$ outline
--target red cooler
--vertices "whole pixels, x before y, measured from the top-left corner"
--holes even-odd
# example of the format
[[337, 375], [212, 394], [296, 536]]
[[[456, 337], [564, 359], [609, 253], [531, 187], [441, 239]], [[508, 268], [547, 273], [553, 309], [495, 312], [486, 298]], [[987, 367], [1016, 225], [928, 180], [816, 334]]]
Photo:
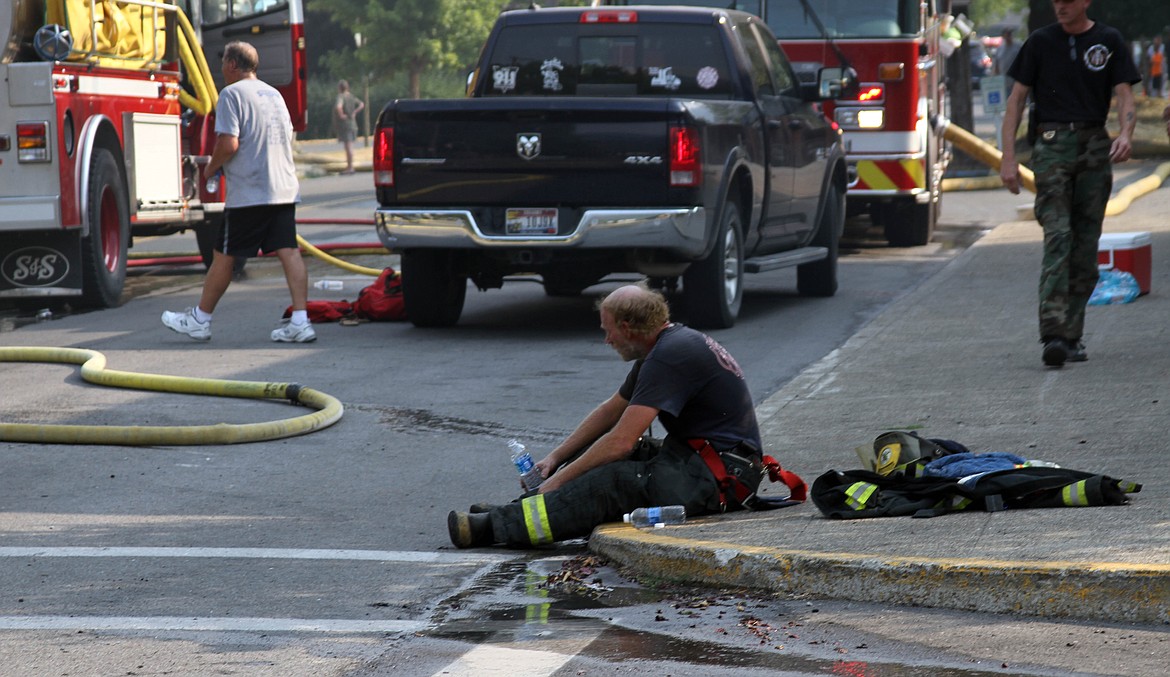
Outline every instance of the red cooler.
[[1130, 232], [1126, 233], [1104, 233], [1100, 236], [1098, 251], [1098, 265], [1104, 269], [1116, 269], [1131, 273], [1138, 282], [1141, 294], [1146, 294], [1150, 292], [1151, 283], [1152, 255], [1151, 236], [1149, 232]]

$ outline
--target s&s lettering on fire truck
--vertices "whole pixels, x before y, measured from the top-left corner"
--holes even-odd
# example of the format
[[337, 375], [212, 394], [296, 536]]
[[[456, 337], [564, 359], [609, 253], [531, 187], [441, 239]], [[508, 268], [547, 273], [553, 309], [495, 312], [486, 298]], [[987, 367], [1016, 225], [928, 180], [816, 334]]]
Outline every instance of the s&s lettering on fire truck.
[[851, 180], [846, 195], [849, 215], [868, 213], [882, 228], [891, 246], [917, 246], [929, 243], [938, 217], [941, 198], [941, 182], [950, 156], [940, 132], [931, 125], [934, 118], [946, 114], [945, 58], [940, 51], [942, 20], [951, 0], [738, 0], [732, 3], [707, 0], [596, 0], [595, 4], [618, 5], [649, 4], [717, 5], [751, 12], [763, 18], [778, 39], [802, 82], [814, 82], [821, 67], [852, 66], [860, 84], [846, 96], [824, 103], [825, 114], [843, 129]]
[[198, 0], [192, 4], [158, 0], [10, 0], [11, 11], [0, 15], [0, 129], [0, 298], [65, 297], [82, 307], [110, 307], [119, 304], [126, 278], [127, 252], [135, 236], [162, 235], [193, 228], [206, 263], [222, 216], [226, 185], [209, 194], [201, 171], [215, 143], [214, 113], [223, 47], [233, 39], [246, 39], [260, 52], [259, 77], [282, 91], [297, 130], [305, 127], [305, 49], [301, 0]]

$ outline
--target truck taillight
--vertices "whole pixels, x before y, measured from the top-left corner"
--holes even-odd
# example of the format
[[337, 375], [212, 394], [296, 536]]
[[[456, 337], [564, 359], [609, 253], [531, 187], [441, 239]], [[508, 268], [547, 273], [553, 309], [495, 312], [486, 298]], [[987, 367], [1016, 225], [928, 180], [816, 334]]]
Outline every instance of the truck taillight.
[[698, 186], [701, 181], [700, 147], [697, 129], [692, 127], [679, 126], [670, 128], [670, 144], [669, 155], [670, 185], [678, 187]]
[[394, 127], [379, 127], [377, 131], [375, 140], [373, 164], [374, 178], [374, 184], [378, 187], [394, 187]]
[[48, 131], [48, 122], [27, 122], [17, 124], [17, 137], [18, 161], [22, 163], [33, 163], [50, 162]]

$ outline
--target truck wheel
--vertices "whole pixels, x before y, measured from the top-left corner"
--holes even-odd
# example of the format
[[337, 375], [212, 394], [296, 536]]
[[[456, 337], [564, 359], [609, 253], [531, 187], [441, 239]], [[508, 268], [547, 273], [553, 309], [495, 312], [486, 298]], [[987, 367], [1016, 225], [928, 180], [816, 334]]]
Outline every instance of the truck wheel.
[[444, 327], [454, 325], [460, 317], [465, 300], [467, 285], [467, 273], [461, 270], [454, 252], [439, 250], [408, 250], [401, 253], [402, 292], [407, 317], [416, 327]]
[[692, 264], [683, 275], [683, 295], [689, 324], [697, 328], [728, 328], [733, 327], [742, 303], [744, 264], [740, 214], [738, 206], [734, 201], [727, 200], [719, 217], [716, 245], [707, 258]]
[[912, 197], [895, 201], [885, 207], [883, 221], [885, 236], [891, 246], [901, 247], [924, 246], [930, 242], [937, 219], [937, 202], [933, 200], [925, 204], [919, 204]]
[[797, 288], [800, 295], [809, 296], [828, 297], [834, 295], [838, 288], [837, 269], [839, 246], [839, 235], [842, 231], [844, 210], [844, 194], [835, 184], [831, 184], [827, 192], [819, 226], [811, 245], [828, 249], [828, 256], [822, 260], [797, 266]]
[[129, 233], [129, 211], [127, 194], [118, 164], [111, 152], [103, 148], [96, 148], [89, 169], [88, 215], [89, 233], [81, 241], [83, 284], [81, 304], [86, 307], [107, 308], [119, 305], [125, 282]]

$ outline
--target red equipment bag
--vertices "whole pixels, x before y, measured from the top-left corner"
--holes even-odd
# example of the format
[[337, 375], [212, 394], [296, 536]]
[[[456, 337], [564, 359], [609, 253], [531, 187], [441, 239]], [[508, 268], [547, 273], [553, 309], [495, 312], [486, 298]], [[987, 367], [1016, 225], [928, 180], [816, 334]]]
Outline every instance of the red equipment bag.
[[[330, 301], [316, 300], [307, 302], [306, 308], [310, 322], [315, 323], [335, 322], [353, 314], [353, 304], [347, 301]], [[290, 318], [293, 310], [291, 304], [284, 312], [283, 317]]]
[[406, 316], [402, 291], [401, 275], [392, 268], [386, 267], [372, 284], [362, 289], [353, 305], [353, 311], [358, 317], [374, 321], [398, 321], [405, 320]]

